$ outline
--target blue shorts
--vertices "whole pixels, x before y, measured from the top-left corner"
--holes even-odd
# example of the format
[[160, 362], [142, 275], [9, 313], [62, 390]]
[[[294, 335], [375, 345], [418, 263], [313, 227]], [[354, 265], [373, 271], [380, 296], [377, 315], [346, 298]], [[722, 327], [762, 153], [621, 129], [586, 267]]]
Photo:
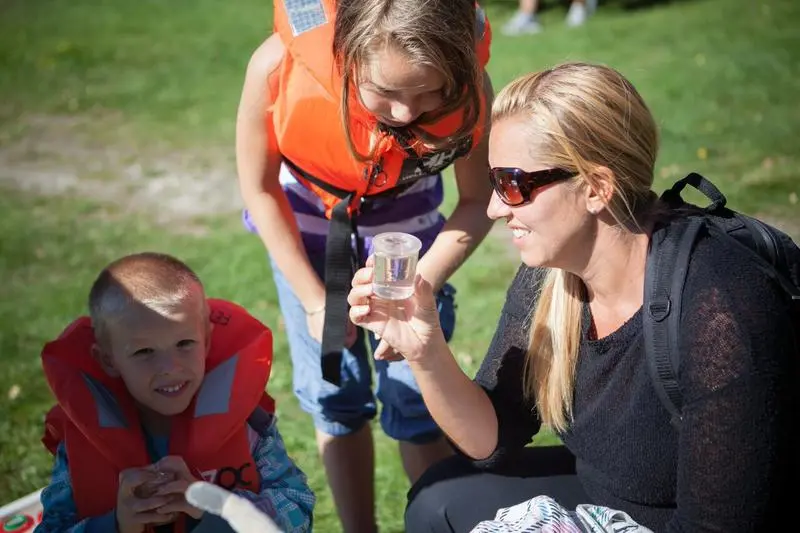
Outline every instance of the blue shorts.
[[[441, 436], [442, 432], [428, 412], [408, 364], [405, 360], [396, 362], [374, 361], [377, 385], [374, 395], [372, 389], [371, 353], [378, 344], [373, 334], [358, 328], [358, 337], [354, 345], [343, 352], [341, 388], [322, 380], [321, 365], [321, 345], [308, 334], [305, 311], [283, 275], [272, 261], [273, 275], [285, 324], [293, 367], [293, 387], [302, 409], [311, 414], [317, 429], [330, 435], [341, 436], [357, 431], [377, 415], [375, 396], [382, 404], [380, 421], [383, 431], [392, 439], [420, 444], [430, 442]], [[451, 338], [455, 324], [454, 288], [448, 284], [437, 295], [438, 307], [442, 328], [447, 340]], [[324, 256], [309, 258], [318, 275], [324, 280]], [[366, 340], [371, 344], [371, 350], [367, 349]]]

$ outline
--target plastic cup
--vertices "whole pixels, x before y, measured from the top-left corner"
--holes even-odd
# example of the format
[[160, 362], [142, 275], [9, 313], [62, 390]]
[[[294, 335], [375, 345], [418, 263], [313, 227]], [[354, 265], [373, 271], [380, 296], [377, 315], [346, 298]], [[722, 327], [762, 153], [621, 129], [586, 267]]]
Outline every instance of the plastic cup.
[[373, 293], [378, 297], [389, 300], [402, 300], [411, 297], [414, 292], [414, 282], [418, 258], [422, 243], [417, 237], [406, 233], [398, 232], [389, 232], [376, 235], [372, 241], [374, 262], [373, 279]]

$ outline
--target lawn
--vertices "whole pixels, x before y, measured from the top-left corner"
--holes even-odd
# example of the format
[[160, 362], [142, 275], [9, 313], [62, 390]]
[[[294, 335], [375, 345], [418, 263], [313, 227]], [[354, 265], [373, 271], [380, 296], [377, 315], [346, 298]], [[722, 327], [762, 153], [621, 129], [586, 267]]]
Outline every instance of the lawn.
[[[240, 229], [237, 199], [225, 203], [236, 180], [232, 164], [233, 121], [244, 68], [250, 53], [271, 28], [269, 2], [208, 0], [116, 2], [93, 0], [0, 0], [0, 275], [5, 281], [0, 289], [0, 503], [23, 495], [47, 483], [51, 460], [39, 444], [42, 417], [52, 402], [37, 359], [42, 345], [85, 309], [86, 290], [99, 269], [111, 259], [134, 250], [152, 249], [176, 254], [198, 270], [212, 296], [232, 299], [248, 308], [276, 331], [276, 361], [269, 391], [278, 399], [282, 433], [293, 456], [306, 471], [319, 497], [315, 530], [339, 530], [315, 448], [312, 425], [292, 397], [288, 354], [267, 261], [259, 241]], [[511, 39], [498, 32], [514, 2], [487, 5], [496, 30], [489, 70], [497, 89], [521, 73], [573, 58], [616, 66], [634, 82], [658, 118], [663, 139], [656, 186], [658, 190], [692, 169], [707, 175], [727, 192], [731, 204], [745, 212], [764, 215], [800, 238], [799, 180], [800, 88], [800, 4], [790, 0], [684, 0], [629, 9], [620, 2], [606, 1], [587, 27], [575, 31], [563, 28], [564, 7], [547, 4], [542, 17], [545, 34]], [[467, 373], [475, 370], [490, 339], [515, 260], [502, 231], [490, 237], [455, 276], [460, 312], [453, 347]], [[393, 443], [378, 437], [377, 498], [382, 531], [400, 532], [406, 483]], [[187, 196], [212, 207], [182, 213], [180, 190], [138, 196], [138, 190], [178, 173]]]

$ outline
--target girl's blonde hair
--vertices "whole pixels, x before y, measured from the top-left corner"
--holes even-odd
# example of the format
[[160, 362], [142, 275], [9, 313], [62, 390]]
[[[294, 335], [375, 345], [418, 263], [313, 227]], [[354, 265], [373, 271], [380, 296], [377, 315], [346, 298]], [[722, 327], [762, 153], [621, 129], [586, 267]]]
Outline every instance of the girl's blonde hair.
[[[640, 229], [646, 217], [651, 216], [655, 197], [651, 189], [658, 148], [658, 131], [651, 112], [632, 84], [617, 71], [605, 66], [574, 62], [562, 64], [551, 69], [518, 78], [500, 92], [493, 104], [492, 121], [513, 118], [524, 122], [531, 152], [542, 165], [578, 172], [574, 186], [591, 186], [595, 167], [602, 166], [612, 170], [614, 178], [614, 193], [607, 207], [622, 231]], [[541, 421], [558, 431], [565, 431], [572, 416], [575, 371], [582, 331], [581, 321], [586, 290], [582, 280], [574, 274], [560, 269], [549, 269], [541, 284], [530, 328], [530, 342], [524, 379], [526, 395], [535, 399]]]
[[[342, 76], [341, 115], [350, 152], [361, 162], [373, 159], [374, 147], [367, 155], [359, 152], [352, 139], [349, 110], [352, 91], [356, 88], [362, 70], [374, 54], [388, 48], [401, 52], [414, 64], [431, 67], [443, 75], [445, 82], [442, 92], [443, 104], [438, 110], [423, 115], [409, 129], [411, 134], [427, 145], [437, 148], [454, 145], [471, 134], [479, 119], [482, 88], [482, 74], [476, 53], [476, 11], [474, 0], [338, 0], [337, 5], [333, 43], [333, 53]], [[429, 124], [458, 109], [463, 109], [463, 122], [456, 132], [444, 138], [436, 138], [418, 126]]]

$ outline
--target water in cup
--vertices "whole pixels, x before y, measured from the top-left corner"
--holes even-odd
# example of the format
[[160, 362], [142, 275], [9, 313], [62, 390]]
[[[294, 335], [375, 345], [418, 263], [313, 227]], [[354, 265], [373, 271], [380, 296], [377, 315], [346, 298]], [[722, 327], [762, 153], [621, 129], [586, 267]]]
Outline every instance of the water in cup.
[[400, 232], [391, 232], [377, 235], [373, 240], [374, 259], [373, 282], [373, 293], [382, 299], [397, 300], [407, 299], [414, 294], [414, 282], [419, 251], [421, 247], [421, 241], [412, 235]]
[[413, 285], [417, 260], [417, 256], [403, 257], [393, 257], [375, 254], [373, 289], [374, 294], [382, 298], [392, 300], [399, 300], [409, 298], [414, 292]]

